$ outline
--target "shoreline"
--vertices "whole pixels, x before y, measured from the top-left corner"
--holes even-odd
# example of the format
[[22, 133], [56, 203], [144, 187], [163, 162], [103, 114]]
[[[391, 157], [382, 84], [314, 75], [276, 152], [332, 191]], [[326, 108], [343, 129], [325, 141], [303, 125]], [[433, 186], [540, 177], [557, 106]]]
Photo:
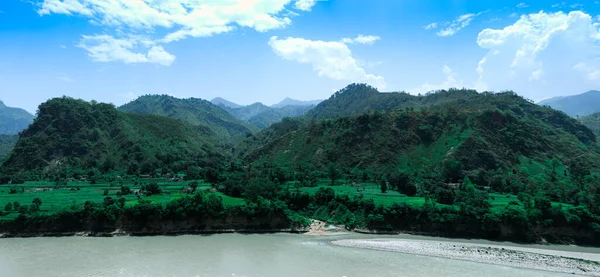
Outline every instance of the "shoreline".
[[480, 244], [456, 242], [433, 241], [410, 239], [344, 239], [329, 241], [330, 245], [342, 247], [366, 249], [441, 258], [474, 262], [510, 267], [546, 271], [587, 276], [600, 276], [600, 256], [595, 261], [582, 258], [567, 254], [562, 251], [529, 249], [525, 247], [514, 247]]

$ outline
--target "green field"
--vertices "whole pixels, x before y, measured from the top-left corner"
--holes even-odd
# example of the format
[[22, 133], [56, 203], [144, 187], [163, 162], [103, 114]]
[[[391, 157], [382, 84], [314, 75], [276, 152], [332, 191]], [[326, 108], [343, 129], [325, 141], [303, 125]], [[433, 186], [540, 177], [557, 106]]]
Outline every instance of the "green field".
[[[39, 198], [43, 201], [40, 209], [40, 213], [51, 214], [75, 206], [83, 206], [86, 201], [91, 201], [97, 203], [102, 203], [105, 197], [111, 197], [116, 200], [117, 194], [120, 190], [120, 185], [116, 183], [104, 183], [92, 184], [81, 182], [70, 182], [64, 187], [60, 188], [56, 188], [53, 182], [27, 182], [21, 185], [15, 186], [6, 185], [0, 186], [0, 209], [4, 210], [5, 205], [16, 201], [23, 205], [31, 205], [33, 198]], [[179, 182], [165, 182], [164, 179], [146, 179], [144, 183], [157, 182], [163, 192], [159, 195], [145, 196], [141, 196], [140, 199], [148, 200], [155, 203], [165, 204], [171, 200], [183, 197], [187, 194], [181, 192], [183, 188], [186, 188], [191, 181]], [[224, 206], [233, 206], [244, 205], [245, 201], [240, 198], [236, 198], [224, 195], [219, 192], [213, 192], [222, 197]], [[127, 199], [126, 205], [135, 205], [139, 201], [136, 195], [131, 194], [123, 197]], [[211, 185], [198, 180], [199, 184], [197, 190], [207, 191], [211, 191]], [[10, 220], [18, 217], [18, 212], [14, 211], [9, 214], [0, 217], [0, 220]], [[128, 186], [133, 190], [138, 190], [142, 185], [134, 186], [132, 181], [122, 181], [123, 185]], [[10, 195], [10, 187], [17, 187], [20, 191]], [[104, 190], [108, 190], [108, 195], [104, 195]], [[20, 192], [21, 187], [26, 191]]]

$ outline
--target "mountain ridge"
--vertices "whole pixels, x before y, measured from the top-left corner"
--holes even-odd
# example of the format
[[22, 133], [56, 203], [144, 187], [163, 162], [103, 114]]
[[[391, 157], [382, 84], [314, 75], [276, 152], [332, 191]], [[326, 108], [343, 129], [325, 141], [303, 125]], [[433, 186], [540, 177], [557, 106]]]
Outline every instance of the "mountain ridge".
[[17, 134], [29, 126], [33, 122], [34, 116], [28, 112], [23, 109], [11, 107], [6, 106], [3, 101], [0, 100], [0, 134], [13, 135]]
[[539, 105], [546, 105], [551, 107], [554, 109], [560, 110], [573, 117], [578, 117], [585, 116], [589, 115], [593, 113], [600, 112], [600, 91], [596, 90], [591, 90], [586, 92], [579, 94], [567, 96], [560, 96], [547, 99], [538, 102]]

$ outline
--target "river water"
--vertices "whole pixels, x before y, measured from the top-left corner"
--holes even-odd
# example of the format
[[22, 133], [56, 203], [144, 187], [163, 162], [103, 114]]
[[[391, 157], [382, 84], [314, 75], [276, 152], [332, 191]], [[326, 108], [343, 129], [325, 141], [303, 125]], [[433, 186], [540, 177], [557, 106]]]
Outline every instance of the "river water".
[[[194, 235], [163, 237], [123, 237], [101, 238], [77, 237], [47, 238], [22, 238], [0, 239], [0, 277], [39, 276], [216, 276], [230, 277], [241, 276], [348, 276], [492, 276], [496, 277], [511, 276], [574, 276], [570, 275], [438, 258], [362, 249], [345, 248], [329, 245], [328, 240], [342, 238], [374, 238], [366, 235], [345, 235], [333, 237], [319, 237], [290, 234], [219, 234], [203, 236]], [[600, 252], [593, 248], [558, 247], [563, 251], [576, 252]]]

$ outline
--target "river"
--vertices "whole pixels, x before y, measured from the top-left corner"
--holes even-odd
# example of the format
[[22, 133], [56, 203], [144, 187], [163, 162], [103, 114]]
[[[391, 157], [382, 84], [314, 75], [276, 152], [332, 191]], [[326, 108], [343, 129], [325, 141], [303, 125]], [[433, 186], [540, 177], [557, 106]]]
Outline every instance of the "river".
[[[163, 237], [116, 237], [106, 238], [72, 237], [20, 238], [0, 239], [0, 277], [37, 276], [242, 276], [389, 276], [495, 276], [574, 276], [562, 274], [479, 263], [364, 249], [348, 248], [330, 245], [329, 240], [343, 238], [376, 238], [368, 235], [315, 236], [288, 234], [218, 234], [205, 236], [193, 235]], [[581, 255], [599, 256], [599, 249], [566, 246], [553, 249]], [[536, 246], [535, 249], [549, 250], [549, 247]]]

